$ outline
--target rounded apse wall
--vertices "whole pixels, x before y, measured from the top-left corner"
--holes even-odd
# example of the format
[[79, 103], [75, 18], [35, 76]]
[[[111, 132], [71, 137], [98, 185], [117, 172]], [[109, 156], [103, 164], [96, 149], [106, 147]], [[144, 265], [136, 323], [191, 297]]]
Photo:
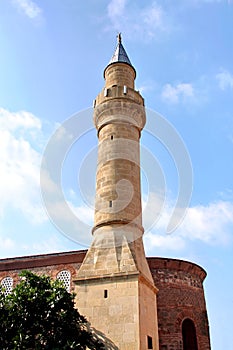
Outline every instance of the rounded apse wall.
[[210, 344], [208, 320], [203, 286], [203, 282], [206, 276], [205, 270], [199, 266], [193, 263], [177, 259], [159, 258], [147, 258], [148, 263], [156, 286], [159, 290], [157, 296], [158, 324], [160, 350], [210, 350]]

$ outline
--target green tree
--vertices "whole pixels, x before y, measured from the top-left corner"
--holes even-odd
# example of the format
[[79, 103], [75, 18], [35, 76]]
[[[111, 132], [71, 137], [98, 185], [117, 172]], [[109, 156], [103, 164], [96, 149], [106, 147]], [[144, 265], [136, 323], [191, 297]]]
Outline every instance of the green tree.
[[9, 350], [13, 349], [28, 350], [34, 350], [47, 349], [51, 350], [86, 349], [102, 349], [106, 348], [90, 328], [85, 318], [79, 314], [78, 310], [74, 306], [74, 294], [68, 293], [60, 281], [54, 281], [46, 276], [39, 276], [29, 271], [23, 271], [21, 274], [21, 279], [20, 283], [16, 285], [11, 294], [5, 295], [3, 290], [0, 291], [0, 346], [1, 350]]

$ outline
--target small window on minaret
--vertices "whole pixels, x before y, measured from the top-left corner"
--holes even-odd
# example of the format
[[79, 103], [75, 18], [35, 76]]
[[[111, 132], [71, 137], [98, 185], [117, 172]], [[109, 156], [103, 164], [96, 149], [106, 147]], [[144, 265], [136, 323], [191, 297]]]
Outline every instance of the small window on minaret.
[[112, 201], [109, 201], [109, 207], [112, 207]]
[[128, 94], [127, 93], [127, 87], [128, 86], [124, 85], [123, 90], [124, 95]]
[[111, 135], [111, 140], [113, 140], [113, 135]]
[[107, 298], [108, 296], [108, 290], [104, 290], [104, 298]]
[[153, 346], [152, 337], [148, 336], [147, 337], [148, 349], [153, 349]]
[[108, 95], [108, 89], [106, 87], [104, 90], [104, 97], [107, 97]]

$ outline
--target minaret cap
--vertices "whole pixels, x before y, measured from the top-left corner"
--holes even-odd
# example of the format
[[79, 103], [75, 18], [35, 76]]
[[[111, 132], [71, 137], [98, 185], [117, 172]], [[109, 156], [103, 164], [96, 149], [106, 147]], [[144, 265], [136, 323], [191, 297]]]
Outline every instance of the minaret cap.
[[136, 72], [130, 61], [130, 60], [122, 44], [122, 38], [121, 33], [118, 33], [117, 38], [118, 42], [114, 53], [109, 63], [106, 68], [105, 67], [104, 73], [108, 66], [117, 63], [125, 63], [131, 66], [134, 70], [136, 76]]

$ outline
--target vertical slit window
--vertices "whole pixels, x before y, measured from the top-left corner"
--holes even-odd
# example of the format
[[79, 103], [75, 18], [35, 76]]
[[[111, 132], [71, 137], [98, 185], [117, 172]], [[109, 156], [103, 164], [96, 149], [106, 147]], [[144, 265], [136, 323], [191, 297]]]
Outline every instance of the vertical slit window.
[[147, 336], [147, 343], [148, 349], [153, 349], [153, 345], [152, 338], [151, 336]]
[[104, 90], [104, 97], [107, 97], [108, 95], [108, 89], [106, 87]]
[[108, 298], [108, 290], [104, 290], [104, 298]]
[[112, 205], [112, 201], [109, 201], [109, 206], [111, 209]]

